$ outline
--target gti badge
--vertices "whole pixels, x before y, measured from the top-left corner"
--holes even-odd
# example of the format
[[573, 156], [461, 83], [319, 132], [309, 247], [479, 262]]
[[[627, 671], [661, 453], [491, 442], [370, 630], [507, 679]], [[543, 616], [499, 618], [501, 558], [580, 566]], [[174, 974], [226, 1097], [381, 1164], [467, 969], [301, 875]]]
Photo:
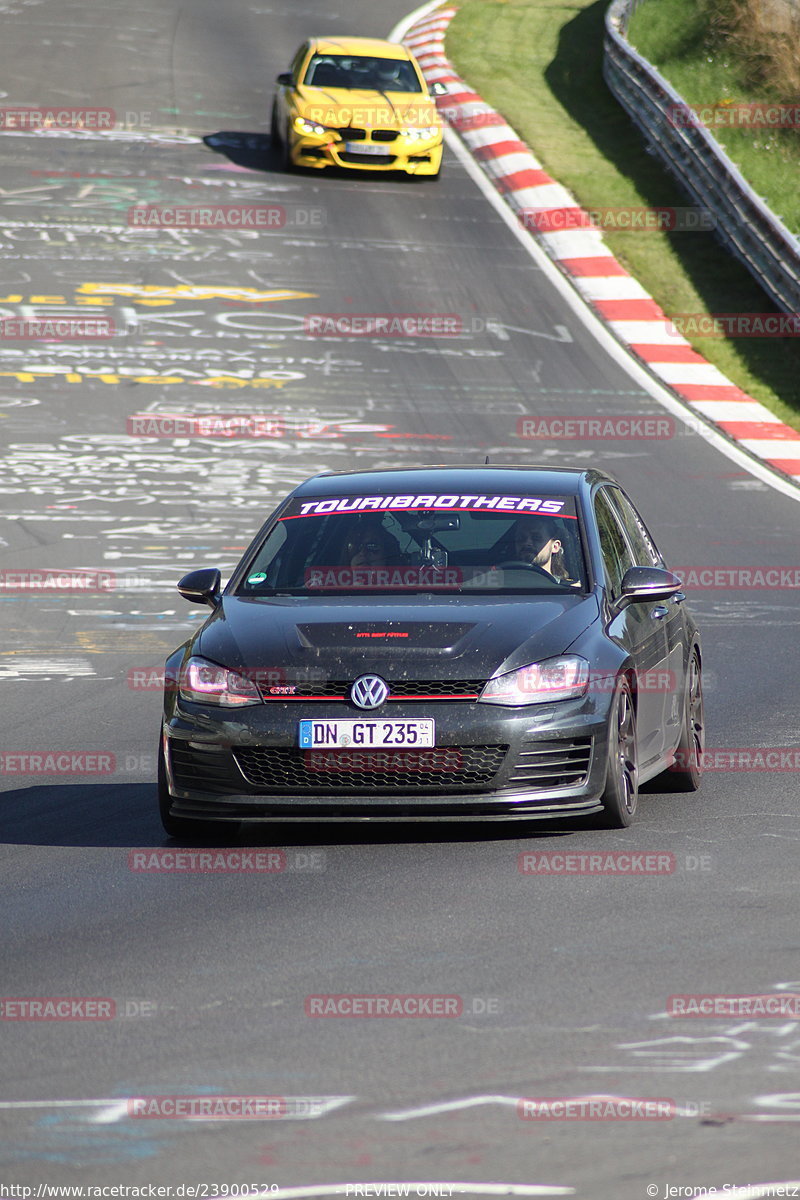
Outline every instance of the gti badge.
[[384, 703], [389, 693], [389, 687], [384, 680], [375, 675], [363, 675], [354, 681], [350, 690], [350, 698], [356, 706], [364, 710], [376, 709]]

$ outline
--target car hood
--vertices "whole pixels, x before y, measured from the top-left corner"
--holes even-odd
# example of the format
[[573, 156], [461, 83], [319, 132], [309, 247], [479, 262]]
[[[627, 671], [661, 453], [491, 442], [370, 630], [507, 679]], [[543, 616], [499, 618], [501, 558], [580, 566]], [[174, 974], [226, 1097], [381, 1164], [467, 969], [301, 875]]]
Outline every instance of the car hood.
[[225, 596], [215, 612], [193, 641], [192, 652], [234, 670], [276, 672], [291, 678], [304, 676], [348, 680], [366, 671], [386, 676], [390, 681], [411, 680], [489, 679], [493, 674], [564, 653], [582, 632], [600, 616], [597, 597], [557, 594], [552, 597], [499, 598], [479, 603], [425, 596], [396, 600], [335, 598], [322, 603], [312, 598], [261, 598]]
[[392, 92], [336, 88], [319, 88], [308, 86], [301, 86], [297, 89], [295, 107], [298, 115], [328, 126], [390, 129], [397, 131], [407, 127], [415, 128], [441, 124], [434, 100], [420, 93]]

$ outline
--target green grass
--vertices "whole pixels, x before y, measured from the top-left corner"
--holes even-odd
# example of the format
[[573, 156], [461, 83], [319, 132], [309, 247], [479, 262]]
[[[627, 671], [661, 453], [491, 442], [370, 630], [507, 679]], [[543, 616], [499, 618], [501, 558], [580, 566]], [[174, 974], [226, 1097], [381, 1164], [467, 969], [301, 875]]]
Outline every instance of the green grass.
[[[466, 80], [511, 123], [556, 180], [568, 188], [583, 207], [640, 205], [685, 207], [690, 203], [655, 157], [645, 152], [643, 139], [606, 87], [601, 75], [605, 0], [464, 0], [447, 33], [447, 53]], [[771, 312], [765, 294], [709, 233], [608, 233], [607, 245], [668, 313]], [[737, 339], [691, 338], [692, 345], [738, 385], [795, 428], [800, 430], [800, 342], [796, 339]], [[673, 34], [674, 18], [664, 22], [676, 45], [685, 43], [686, 33]], [[683, 0], [656, 0], [667, 7]]]
[[[733, 103], [791, 102], [792, 98], [783, 97], [761, 77], [763, 69], [757, 69], [752, 53], [745, 52], [703, 13], [696, 0], [646, 0], [634, 14], [629, 28], [629, 40], [668, 80], [689, 105], [725, 105]], [[710, 130], [750, 184], [794, 234], [800, 233], [800, 134], [797, 129], [735, 128], [720, 126]]]

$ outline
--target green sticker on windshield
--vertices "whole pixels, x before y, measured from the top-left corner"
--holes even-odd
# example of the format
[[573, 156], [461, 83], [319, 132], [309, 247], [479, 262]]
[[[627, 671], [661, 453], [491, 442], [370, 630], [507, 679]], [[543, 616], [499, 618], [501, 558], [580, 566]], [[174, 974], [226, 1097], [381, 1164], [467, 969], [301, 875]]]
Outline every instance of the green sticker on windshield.
[[250, 575], [247, 579], [247, 584], [258, 584], [266, 580], [267, 576], [266, 573], [260, 572]]

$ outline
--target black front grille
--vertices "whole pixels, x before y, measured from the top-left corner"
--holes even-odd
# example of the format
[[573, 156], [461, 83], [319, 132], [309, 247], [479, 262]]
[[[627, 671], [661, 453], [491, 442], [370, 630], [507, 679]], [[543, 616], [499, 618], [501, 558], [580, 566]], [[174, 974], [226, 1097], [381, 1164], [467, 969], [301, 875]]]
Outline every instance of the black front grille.
[[398, 136], [399, 135], [395, 130], [372, 130], [371, 138], [375, 142], [386, 142], [386, 143], [395, 141]]
[[366, 129], [355, 127], [343, 127], [337, 131], [344, 140], [351, 141], [366, 140]]
[[390, 689], [389, 699], [400, 699], [412, 697], [431, 698], [445, 697], [449, 698], [468, 699], [480, 694], [484, 684], [484, 680], [476, 680], [454, 681], [449, 680], [435, 681], [402, 681], [392, 682], [387, 679]]
[[395, 157], [390, 155], [375, 155], [350, 152], [340, 152], [339, 157], [342, 161], [356, 165], [366, 164], [381, 165], [387, 165], [395, 161]]
[[319, 794], [345, 789], [351, 792], [394, 792], [433, 791], [440, 792], [479, 788], [490, 784], [502, 765], [508, 745], [480, 745], [463, 747], [440, 747], [429, 750], [325, 750], [307, 751], [283, 748], [236, 748], [233, 753], [239, 767], [250, 784], [265, 792], [311, 792]]
[[[387, 701], [409, 699], [440, 699], [472, 700], [479, 695], [484, 685], [484, 680], [450, 680], [400, 681], [394, 682], [386, 680], [391, 690]], [[297, 690], [289, 695], [281, 694], [276, 687], [276, 694], [270, 694], [268, 685], [262, 686], [262, 695], [266, 701], [327, 700], [343, 700], [348, 698], [352, 681], [329, 681], [322, 683], [296, 685]]]
[[527, 785], [545, 789], [579, 785], [585, 782], [588, 775], [592, 748], [592, 738], [580, 738], [551, 741], [525, 741], [506, 787], [517, 787]]

